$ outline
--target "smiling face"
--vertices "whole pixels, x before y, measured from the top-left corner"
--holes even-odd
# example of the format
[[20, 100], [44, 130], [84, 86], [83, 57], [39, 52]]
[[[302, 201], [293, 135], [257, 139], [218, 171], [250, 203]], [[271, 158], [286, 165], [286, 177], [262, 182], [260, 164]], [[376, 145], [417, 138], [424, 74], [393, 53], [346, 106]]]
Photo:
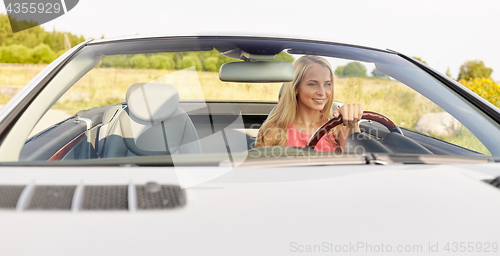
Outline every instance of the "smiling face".
[[306, 108], [319, 111], [323, 110], [325, 106], [328, 102], [333, 92], [333, 86], [332, 75], [329, 69], [322, 65], [315, 63], [307, 69], [299, 85], [297, 90], [298, 104], [299, 109], [303, 109]]

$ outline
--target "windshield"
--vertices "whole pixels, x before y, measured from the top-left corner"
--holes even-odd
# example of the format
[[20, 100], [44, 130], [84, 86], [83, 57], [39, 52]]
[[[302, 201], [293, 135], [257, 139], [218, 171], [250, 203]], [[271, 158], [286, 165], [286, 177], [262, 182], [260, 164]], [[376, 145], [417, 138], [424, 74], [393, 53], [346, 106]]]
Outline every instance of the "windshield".
[[[351, 156], [355, 162], [371, 153], [477, 157], [500, 154], [499, 140], [496, 136], [499, 126], [475, 107], [417, 66], [393, 53], [378, 50], [342, 45], [281, 40], [247, 39], [208, 39], [163, 39], [92, 43], [81, 50], [63, 67], [28, 108], [35, 108], [48, 110], [44, 116], [31, 116], [39, 120], [26, 139], [18, 158], [19, 162], [47, 161], [91, 163], [135, 163], [148, 164], [169, 163], [175, 165], [212, 165], [236, 167], [250, 160], [304, 158], [327, 159], [328, 164], [340, 163]], [[291, 80], [280, 78], [282, 72], [270, 65], [271, 61], [290, 68], [302, 56], [315, 56], [325, 60], [331, 68], [332, 113], [346, 105], [357, 104], [375, 114], [356, 123], [359, 128], [341, 143], [335, 137], [331, 143], [339, 148], [326, 152], [290, 145], [290, 130], [283, 130], [289, 139], [281, 144], [259, 146], [258, 138], [260, 130], [277, 107], [280, 114], [299, 107], [278, 96]], [[224, 67], [236, 67], [235, 77], [227, 81]], [[285, 128], [300, 127], [300, 122], [292, 117]], [[311, 138], [316, 128], [303, 133]], [[314, 103], [323, 104], [324, 99], [316, 99]], [[251, 64], [246, 66], [232, 64], [237, 62]], [[320, 109], [319, 114], [330, 113]]]

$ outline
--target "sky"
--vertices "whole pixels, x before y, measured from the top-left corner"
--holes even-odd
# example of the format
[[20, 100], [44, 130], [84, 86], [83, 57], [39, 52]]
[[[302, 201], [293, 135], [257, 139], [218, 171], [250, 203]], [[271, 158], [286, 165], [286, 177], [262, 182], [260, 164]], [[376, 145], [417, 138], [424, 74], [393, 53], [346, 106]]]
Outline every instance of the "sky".
[[[284, 1], [260, 0], [247, 1], [227, 0], [185, 0], [181, 1], [155, 0], [80, 0], [77, 6], [62, 16], [41, 26], [50, 31], [54, 29], [83, 35], [87, 38], [109, 38], [130, 35], [224, 35], [265, 36], [322, 40], [366, 46], [382, 49], [391, 49], [407, 55], [420, 57], [435, 69], [443, 73], [449, 68], [453, 78], [457, 77], [460, 65], [469, 60], [483, 60], [486, 66], [494, 70], [492, 76], [496, 81], [500, 81], [500, 1], [492, 0], [418, 0], [335, 0], [319, 1], [315, 0], [299, 1], [292, 0]], [[0, 13], [6, 13], [5, 6], [0, 6]]]

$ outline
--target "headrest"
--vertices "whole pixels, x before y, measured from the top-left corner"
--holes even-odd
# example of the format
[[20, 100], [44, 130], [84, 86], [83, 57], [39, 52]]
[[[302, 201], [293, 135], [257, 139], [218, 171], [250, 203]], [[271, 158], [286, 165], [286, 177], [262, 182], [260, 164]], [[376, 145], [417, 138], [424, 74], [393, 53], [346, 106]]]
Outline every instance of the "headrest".
[[131, 117], [137, 119], [143, 123], [148, 123], [155, 124], [168, 119], [175, 113], [178, 107], [179, 99], [179, 95], [175, 87], [169, 84], [151, 83], [136, 83], [129, 87], [126, 96], [127, 103]]

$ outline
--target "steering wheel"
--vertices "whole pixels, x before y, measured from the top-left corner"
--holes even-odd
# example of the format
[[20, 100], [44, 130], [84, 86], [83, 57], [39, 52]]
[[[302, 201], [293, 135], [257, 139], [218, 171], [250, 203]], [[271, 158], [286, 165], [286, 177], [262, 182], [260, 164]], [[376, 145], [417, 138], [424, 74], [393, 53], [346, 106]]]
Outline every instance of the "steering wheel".
[[[325, 123], [312, 135], [307, 144], [305, 148], [314, 149], [319, 140], [332, 129], [337, 126], [343, 123], [342, 116], [339, 115], [339, 117], [331, 119]], [[381, 114], [374, 112], [368, 111], [364, 111], [361, 119], [371, 120], [380, 123], [390, 130], [390, 132], [394, 132], [403, 135], [401, 129], [391, 120], [385, 116]]]

